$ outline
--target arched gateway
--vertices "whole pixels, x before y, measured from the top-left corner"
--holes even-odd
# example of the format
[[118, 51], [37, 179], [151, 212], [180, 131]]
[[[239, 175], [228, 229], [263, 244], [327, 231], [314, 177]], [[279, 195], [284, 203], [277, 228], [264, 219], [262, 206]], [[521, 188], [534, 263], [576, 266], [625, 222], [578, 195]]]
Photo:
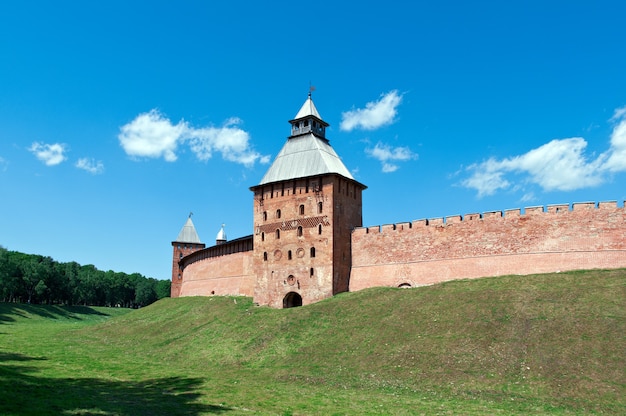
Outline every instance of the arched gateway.
[[302, 298], [298, 293], [294, 292], [290, 292], [284, 297], [283, 302], [283, 308], [287, 308], [296, 307], [302, 306]]

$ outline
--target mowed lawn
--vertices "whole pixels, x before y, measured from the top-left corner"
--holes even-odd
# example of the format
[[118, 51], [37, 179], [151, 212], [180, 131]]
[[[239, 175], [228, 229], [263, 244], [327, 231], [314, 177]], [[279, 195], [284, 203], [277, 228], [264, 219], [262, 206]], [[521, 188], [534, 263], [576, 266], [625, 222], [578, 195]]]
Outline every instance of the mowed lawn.
[[626, 414], [626, 269], [525, 276], [509, 276], [448, 283], [413, 289], [380, 288], [342, 294], [311, 306], [282, 310], [254, 306], [250, 297], [202, 297], [165, 299], [143, 309], [72, 307], [0, 304], [0, 415], [308, 415], [565, 414]]

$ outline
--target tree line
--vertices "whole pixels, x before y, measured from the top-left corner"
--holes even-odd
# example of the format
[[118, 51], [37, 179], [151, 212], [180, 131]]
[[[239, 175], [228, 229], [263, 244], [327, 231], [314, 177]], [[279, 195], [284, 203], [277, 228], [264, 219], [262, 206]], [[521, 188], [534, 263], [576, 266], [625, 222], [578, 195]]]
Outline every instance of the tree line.
[[60, 263], [47, 256], [21, 253], [0, 247], [0, 301], [5, 302], [101, 306], [138, 307], [145, 306], [159, 299], [170, 296], [170, 281], [147, 278], [138, 273], [128, 274], [122, 272], [102, 271], [91, 265], [81, 265], [75, 262]]

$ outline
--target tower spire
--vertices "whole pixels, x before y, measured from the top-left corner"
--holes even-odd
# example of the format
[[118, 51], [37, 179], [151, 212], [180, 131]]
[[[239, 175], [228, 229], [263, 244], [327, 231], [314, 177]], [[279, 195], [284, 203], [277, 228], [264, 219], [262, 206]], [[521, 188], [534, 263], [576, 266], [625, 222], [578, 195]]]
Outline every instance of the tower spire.
[[227, 237], [224, 229], [225, 225], [226, 224], [222, 223], [221, 228], [216, 237], [216, 245], [224, 244], [227, 240]]

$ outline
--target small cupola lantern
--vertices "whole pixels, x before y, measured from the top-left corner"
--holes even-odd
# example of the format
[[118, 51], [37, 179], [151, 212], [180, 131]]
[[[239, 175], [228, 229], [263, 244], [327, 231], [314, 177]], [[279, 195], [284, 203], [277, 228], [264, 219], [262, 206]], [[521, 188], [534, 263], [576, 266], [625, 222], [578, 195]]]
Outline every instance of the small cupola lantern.
[[216, 245], [220, 245], [226, 243], [227, 241], [227, 237], [224, 229], [225, 225], [226, 224], [222, 224], [222, 226], [216, 237]]
[[330, 125], [324, 121], [323, 121], [311, 98], [311, 94], [310, 91], [307, 99], [297, 114], [294, 119], [289, 121], [292, 127], [291, 132], [291, 138], [309, 133], [313, 134], [320, 138], [325, 139], [325, 129]]

